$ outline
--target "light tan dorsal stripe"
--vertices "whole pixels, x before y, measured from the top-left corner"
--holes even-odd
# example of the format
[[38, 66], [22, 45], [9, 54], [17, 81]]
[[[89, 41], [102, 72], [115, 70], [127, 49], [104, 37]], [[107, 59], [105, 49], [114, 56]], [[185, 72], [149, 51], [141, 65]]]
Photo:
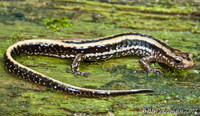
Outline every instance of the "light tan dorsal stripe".
[[130, 40], [142, 40], [147, 42], [153, 45], [154, 45], [160, 49], [162, 49], [167, 55], [171, 56], [171, 54], [173, 54], [169, 48], [168, 47], [170, 46], [163, 46], [162, 44], [155, 40], [150, 38], [140, 36], [132, 35], [128, 35], [124, 36], [111, 39], [106, 40], [93, 43], [75, 44], [77, 43], [64, 43], [60, 41], [52, 40], [39, 39], [35, 40], [29, 40], [18, 42], [12, 46], [16, 46], [18, 45], [20, 46], [24, 44], [37, 43], [45, 43], [50, 45], [51, 44], [56, 45], [54, 44], [62, 45], [64, 47], [79, 48], [77, 49], [81, 48], [86, 49], [89, 47], [101, 46], [116, 44], [122, 41], [127, 39]]

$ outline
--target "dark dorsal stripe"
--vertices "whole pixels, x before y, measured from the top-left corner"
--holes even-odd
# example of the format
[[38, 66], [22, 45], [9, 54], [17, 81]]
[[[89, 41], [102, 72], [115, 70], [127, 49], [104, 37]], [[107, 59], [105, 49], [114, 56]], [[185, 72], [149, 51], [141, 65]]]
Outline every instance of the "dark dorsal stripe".
[[139, 33], [130, 32], [128, 33], [124, 33], [118, 34], [111, 36], [106, 37], [94, 40], [80, 41], [63, 41], [61, 42], [68, 43], [82, 44], [89, 43], [93, 43], [102, 41], [107, 40], [109, 40], [115, 38], [124, 36], [129, 35], [134, 35], [139, 36], [146, 37], [150, 39], [154, 40], [159, 43], [163, 46], [171, 50], [172, 50], [174, 49], [168, 46], [168, 45], [152, 36], [147, 35]]

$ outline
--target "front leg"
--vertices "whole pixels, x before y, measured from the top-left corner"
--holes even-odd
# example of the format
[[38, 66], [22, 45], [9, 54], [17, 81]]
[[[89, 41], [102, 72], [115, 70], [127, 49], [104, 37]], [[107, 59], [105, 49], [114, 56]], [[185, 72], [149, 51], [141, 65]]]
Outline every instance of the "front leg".
[[161, 70], [157, 69], [150, 68], [152, 67], [147, 63], [150, 62], [155, 61], [155, 58], [152, 56], [148, 56], [150, 57], [141, 58], [139, 61], [139, 62], [143, 69], [149, 73], [153, 72], [154, 73], [156, 74], [161, 73]]
[[80, 72], [79, 69], [80, 62], [84, 60], [85, 59], [85, 55], [83, 54], [77, 54], [74, 59], [71, 65], [72, 72], [76, 75], [77, 78], [77, 75], [80, 75], [88, 77], [88, 75], [91, 73]]

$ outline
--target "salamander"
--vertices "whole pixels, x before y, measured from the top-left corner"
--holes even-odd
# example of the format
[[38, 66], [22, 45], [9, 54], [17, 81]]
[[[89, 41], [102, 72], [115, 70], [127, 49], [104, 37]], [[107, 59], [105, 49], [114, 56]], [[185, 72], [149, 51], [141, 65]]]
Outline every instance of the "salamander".
[[29, 55], [40, 55], [51, 56], [61, 58], [71, 59], [72, 61], [71, 67], [72, 71], [76, 76], [79, 75], [85, 76], [87, 77], [90, 73], [83, 72], [79, 71], [80, 62], [85, 61], [104, 61], [109, 59], [122, 57], [129, 56], [138, 56], [142, 57], [139, 62], [141, 66], [145, 71], [150, 72], [156, 73], [161, 72], [159, 69], [155, 69], [150, 67], [148, 63], [153, 61], [163, 63], [173, 68], [182, 69], [189, 69], [194, 67], [193, 54], [191, 53], [172, 48], [160, 40], [152, 36], [147, 35], [139, 33], [130, 32], [126, 33], [122, 33], [96, 39], [92, 40], [78, 41], [66, 41], [52, 40], [40, 39], [20, 41], [10, 46], [6, 51], [4, 57], [4, 62], [6, 67], [8, 71], [20, 77], [38, 84], [52, 88], [56, 90], [62, 91], [68, 94], [77, 95], [77, 96], [94, 97], [115, 96], [122, 95], [140, 93], [155, 92], [151, 89], [143, 89], [121, 90], [100, 90], [83, 88], [71, 85], [54, 79], [50, 77], [38, 72], [31, 69], [17, 62], [14, 57], [22, 54]]

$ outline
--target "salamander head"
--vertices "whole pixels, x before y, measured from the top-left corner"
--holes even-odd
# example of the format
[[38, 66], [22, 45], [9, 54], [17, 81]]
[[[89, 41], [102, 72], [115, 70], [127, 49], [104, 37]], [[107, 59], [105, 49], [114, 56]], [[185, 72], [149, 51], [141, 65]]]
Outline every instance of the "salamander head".
[[195, 65], [194, 61], [193, 60], [193, 54], [188, 52], [184, 52], [179, 50], [177, 50], [173, 51], [174, 54], [170, 61], [168, 65], [175, 68], [180, 69], [189, 69], [194, 67]]

